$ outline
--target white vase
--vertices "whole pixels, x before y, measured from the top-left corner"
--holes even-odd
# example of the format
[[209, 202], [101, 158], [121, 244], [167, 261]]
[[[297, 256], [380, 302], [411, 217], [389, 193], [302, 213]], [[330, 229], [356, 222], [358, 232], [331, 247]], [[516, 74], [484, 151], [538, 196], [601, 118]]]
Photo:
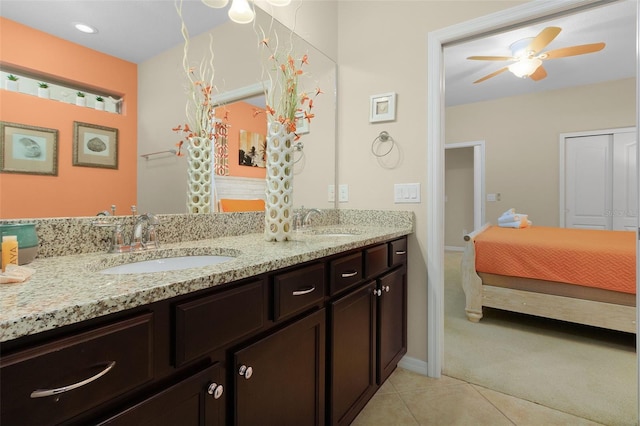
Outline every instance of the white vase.
[[38, 90], [38, 97], [48, 99], [50, 98], [49, 93], [49, 88], [45, 88], [39, 87]]
[[85, 107], [86, 105], [86, 98], [84, 97], [77, 96], [76, 99], [75, 104], [78, 106]]
[[95, 109], [100, 111], [104, 111], [105, 109], [105, 103], [102, 101], [96, 101], [95, 104]]
[[5, 89], [11, 91], [15, 91], [17, 92], [19, 90], [18, 85], [18, 81], [14, 80], [7, 80], [5, 83]]
[[189, 139], [187, 147], [188, 178], [187, 199], [187, 212], [191, 214], [206, 213], [211, 213], [212, 181], [212, 141], [206, 138], [201, 138], [195, 137]]
[[278, 121], [272, 121], [268, 123], [267, 144], [266, 175], [266, 206], [264, 238], [268, 241], [286, 241], [291, 239], [293, 224], [293, 168], [294, 164], [293, 155], [294, 146], [293, 141], [295, 134], [287, 132], [286, 127]]

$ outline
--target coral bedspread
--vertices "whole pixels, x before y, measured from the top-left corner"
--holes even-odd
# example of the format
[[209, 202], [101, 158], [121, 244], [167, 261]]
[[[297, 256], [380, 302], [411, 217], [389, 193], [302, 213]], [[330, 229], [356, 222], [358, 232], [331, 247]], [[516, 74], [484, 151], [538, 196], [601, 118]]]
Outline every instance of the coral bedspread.
[[532, 226], [524, 229], [516, 229], [491, 226], [475, 237], [476, 263], [476, 271], [494, 274], [529, 278], [567, 283], [635, 294], [636, 282], [636, 259], [635, 232], [625, 231], [606, 231]]

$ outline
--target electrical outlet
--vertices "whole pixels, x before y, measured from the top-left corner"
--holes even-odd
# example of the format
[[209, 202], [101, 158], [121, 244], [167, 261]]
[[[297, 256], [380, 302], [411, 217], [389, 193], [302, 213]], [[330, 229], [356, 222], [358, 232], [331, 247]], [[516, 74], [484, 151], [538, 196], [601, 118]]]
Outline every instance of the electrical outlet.
[[348, 202], [349, 198], [349, 192], [348, 185], [346, 184], [340, 184], [339, 187], [339, 202]]
[[331, 184], [332, 185], [328, 185], [328, 202], [335, 202], [335, 185]]

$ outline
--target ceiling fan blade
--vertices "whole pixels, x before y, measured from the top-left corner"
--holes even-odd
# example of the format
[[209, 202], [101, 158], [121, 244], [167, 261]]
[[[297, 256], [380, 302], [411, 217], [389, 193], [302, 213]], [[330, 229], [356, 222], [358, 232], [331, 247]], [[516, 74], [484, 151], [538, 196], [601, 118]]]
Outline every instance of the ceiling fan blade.
[[541, 59], [553, 59], [571, 56], [586, 54], [596, 52], [601, 50], [605, 47], [605, 43], [601, 42], [599, 43], [588, 44], [557, 49], [546, 52], [541, 55]]
[[485, 76], [473, 82], [474, 84], [482, 82], [499, 74], [509, 69], [507, 68], [509, 67], [505, 67], [500, 69], [499, 70]]
[[469, 60], [477, 60], [496, 61], [503, 61], [514, 60], [516, 59], [512, 57], [502, 56], [471, 56], [466, 58]]
[[550, 43], [551, 43], [561, 31], [561, 28], [557, 27], [546, 27], [533, 39], [529, 45], [525, 50], [527, 52], [532, 51], [536, 54], [546, 47]]
[[541, 65], [534, 71], [535, 72], [528, 77], [532, 79], [532, 80], [537, 81], [541, 80], [547, 77], [547, 73], [543, 66]]

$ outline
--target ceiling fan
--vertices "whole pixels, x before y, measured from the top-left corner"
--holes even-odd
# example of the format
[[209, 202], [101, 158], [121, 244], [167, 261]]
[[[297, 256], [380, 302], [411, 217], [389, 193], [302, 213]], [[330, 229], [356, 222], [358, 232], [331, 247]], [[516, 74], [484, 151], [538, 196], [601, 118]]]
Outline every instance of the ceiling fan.
[[602, 50], [605, 46], [604, 42], [590, 44], [580, 45], [556, 49], [545, 52], [541, 52], [544, 48], [554, 40], [561, 31], [560, 27], [545, 27], [535, 38], [527, 38], [514, 42], [510, 47], [513, 56], [471, 56], [466, 59], [473, 60], [498, 61], [515, 61], [512, 64], [502, 68], [477, 80], [473, 83], [479, 83], [502, 73], [508, 70], [518, 77], [523, 78], [530, 78], [536, 82], [547, 77], [547, 73], [541, 63], [545, 60], [554, 59], [591, 53]]

